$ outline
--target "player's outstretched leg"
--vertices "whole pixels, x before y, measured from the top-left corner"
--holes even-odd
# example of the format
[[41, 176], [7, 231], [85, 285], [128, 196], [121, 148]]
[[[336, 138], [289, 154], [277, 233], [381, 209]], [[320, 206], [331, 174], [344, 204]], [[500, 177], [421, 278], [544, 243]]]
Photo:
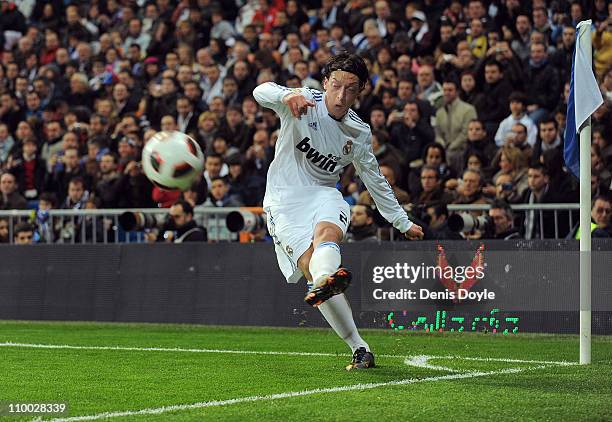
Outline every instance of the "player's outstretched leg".
[[313, 286], [305, 300], [318, 307], [324, 317], [340, 338], [344, 340], [351, 349], [353, 355], [353, 359], [346, 369], [366, 369], [374, 366], [374, 357], [370, 350], [368, 345], [360, 336], [354, 321], [351, 308], [343, 292], [350, 283], [350, 272], [342, 268], [338, 269], [341, 261], [340, 248], [336, 242], [326, 241], [317, 245], [312, 254], [308, 267], [312, 278]]
[[337, 334], [348, 344], [353, 353], [353, 360], [346, 368], [347, 370], [358, 369], [366, 369], [374, 366], [374, 357], [370, 350], [369, 346], [360, 336], [354, 321], [351, 308], [344, 294], [338, 294], [323, 303], [318, 307], [324, 317]]

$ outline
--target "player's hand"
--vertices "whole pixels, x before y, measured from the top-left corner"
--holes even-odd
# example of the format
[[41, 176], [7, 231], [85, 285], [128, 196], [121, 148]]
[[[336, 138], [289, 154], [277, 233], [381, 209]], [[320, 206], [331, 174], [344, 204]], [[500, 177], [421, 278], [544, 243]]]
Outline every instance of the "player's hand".
[[424, 235], [422, 228], [422, 227], [416, 224], [413, 224], [410, 229], [406, 232], [404, 234], [407, 239], [412, 240], [419, 240], [423, 239]]
[[302, 115], [306, 115], [309, 107], [315, 107], [315, 102], [308, 100], [301, 94], [297, 93], [292, 93], [283, 98], [283, 101], [287, 106], [290, 110], [293, 116], [300, 119]]

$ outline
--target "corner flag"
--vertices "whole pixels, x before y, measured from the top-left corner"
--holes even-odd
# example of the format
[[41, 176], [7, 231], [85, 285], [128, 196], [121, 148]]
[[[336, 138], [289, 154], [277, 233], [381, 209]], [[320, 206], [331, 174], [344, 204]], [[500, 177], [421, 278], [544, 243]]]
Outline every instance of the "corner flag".
[[[604, 102], [592, 69], [591, 56], [591, 20], [579, 22], [577, 29], [575, 48], [573, 58], [569, 97], [567, 109], [564, 150], [564, 159], [567, 166], [575, 176], [579, 177], [580, 160], [579, 147], [579, 139], [577, 135], [585, 122], [596, 109]], [[589, 40], [583, 40], [586, 36]]]

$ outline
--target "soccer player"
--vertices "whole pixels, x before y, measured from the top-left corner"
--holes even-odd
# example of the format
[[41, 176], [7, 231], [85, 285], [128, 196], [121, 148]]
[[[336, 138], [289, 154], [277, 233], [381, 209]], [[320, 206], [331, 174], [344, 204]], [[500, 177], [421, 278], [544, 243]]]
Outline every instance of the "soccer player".
[[269, 82], [259, 85], [253, 92], [258, 103], [275, 111], [281, 119], [281, 128], [275, 148], [275, 157], [269, 168], [264, 203], [268, 229], [274, 241], [279, 267], [289, 283], [296, 283], [303, 275], [308, 281], [309, 291], [304, 299], [307, 303], [318, 308], [333, 329], [352, 348], [353, 358], [346, 370], [374, 367], [374, 357], [368, 345], [358, 333], [349, 304], [343, 293], [350, 283], [352, 273], [341, 267], [340, 244], [350, 223], [350, 207], [336, 188], [341, 170], [352, 162], [375, 202], [381, 214], [409, 239], [423, 238], [422, 228], [409, 220], [407, 214], [399, 204], [385, 178], [381, 175], [377, 161], [372, 151], [370, 129], [351, 108], [370, 76], [363, 59], [354, 54], [342, 53], [333, 57], [323, 69], [323, 93], [306, 87], [291, 89]]

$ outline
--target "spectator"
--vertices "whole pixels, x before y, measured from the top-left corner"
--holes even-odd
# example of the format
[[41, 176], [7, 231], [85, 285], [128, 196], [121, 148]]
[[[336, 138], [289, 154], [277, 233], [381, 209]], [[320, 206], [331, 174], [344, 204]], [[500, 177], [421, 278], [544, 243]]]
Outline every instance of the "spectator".
[[0, 244], [10, 243], [9, 232], [9, 222], [7, 218], [0, 218]]
[[33, 218], [31, 219], [36, 228], [35, 233], [35, 238], [38, 243], [45, 243], [49, 244], [54, 243], [57, 238], [58, 238], [61, 227], [61, 221], [56, 221], [53, 226], [54, 221], [50, 218], [49, 211], [57, 207], [57, 202], [56, 197], [53, 193], [45, 192], [40, 195], [37, 212]]
[[206, 180], [209, 193], [212, 187], [212, 179], [226, 176], [229, 171], [228, 165], [223, 162], [223, 158], [217, 154], [211, 153], [206, 156], [205, 163], [204, 179]]
[[179, 96], [176, 101], [176, 108], [177, 112], [176, 116], [177, 128], [180, 132], [187, 134], [192, 135], [197, 131], [197, 118], [194, 113], [194, 107], [192, 102], [185, 96]]
[[527, 98], [523, 93], [517, 92], [513, 92], [509, 98], [511, 114], [501, 122], [495, 136], [495, 143], [500, 147], [506, 143], [508, 137], [512, 131], [515, 124], [520, 123], [527, 129], [527, 141], [530, 146], [535, 145], [538, 131], [537, 127], [526, 113]]
[[489, 138], [482, 120], [475, 119], [468, 122], [467, 141], [467, 148], [464, 156], [464, 160], [467, 161], [469, 155], [475, 153], [479, 154], [482, 158], [481, 165], [482, 163], [482, 170], [491, 163], [497, 152], [497, 147]]
[[397, 111], [392, 112], [389, 117], [388, 124], [390, 131], [391, 144], [400, 150], [403, 154], [404, 160], [409, 163], [421, 157], [425, 146], [434, 141], [435, 135], [434, 131], [427, 119], [422, 118], [418, 103], [415, 101], [408, 101], [403, 108], [403, 112]]
[[593, 143], [591, 146], [591, 166], [593, 174], [597, 174], [602, 184], [608, 189], [611, 185], [612, 177], [612, 173], [607, 169], [606, 162], [605, 158], [602, 156], [601, 149], [598, 144]]
[[444, 99], [444, 106], [438, 109], [436, 113], [436, 142], [445, 145], [449, 164], [456, 172], [460, 171], [464, 155], [467, 145], [467, 133], [468, 125], [471, 120], [476, 119], [476, 109], [471, 105], [466, 103], [459, 99], [458, 94], [458, 85], [455, 80], [449, 79], [443, 83]]
[[34, 227], [29, 223], [23, 222], [17, 224], [14, 229], [14, 244], [19, 245], [32, 245], [34, 236]]
[[86, 189], [85, 180], [81, 177], [76, 176], [71, 179], [68, 184], [67, 195], [61, 207], [63, 209], [85, 209], [85, 205], [89, 197], [89, 193]]
[[[550, 190], [548, 171], [541, 163], [537, 162], [530, 165], [528, 171], [528, 189], [525, 191], [522, 202], [528, 204], [539, 204], [563, 202], [551, 188]], [[552, 211], [545, 211], [541, 212], [531, 211], [526, 211], [521, 231], [521, 236], [528, 240], [532, 239], [555, 238], [555, 219]], [[568, 229], [565, 225], [567, 224], [567, 218], [558, 217], [558, 221], [560, 225], [558, 232], [560, 237], [564, 237], [567, 233]]]
[[431, 165], [425, 165], [421, 168], [420, 175], [421, 191], [416, 202], [416, 204], [426, 207], [433, 205], [450, 203], [452, 199], [444, 190], [441, 184], [440, 175], [437, 168]]
[[102, 156], [100, 162], [100, 177], [95, 186], [95, 190], [94, 190], [96, 197], [100, 199], [100, 208], [117, 208], [117, 197], [116, 186], [119, 178], [119, 174], [117, 171], [117, 158], [112, 152], [108, 152]]
[[27, 209], [27, 201], [18, 191], [18, 187], [16, 178], [12, 173], [5, 172], [0, 175], [0, 210], [21, 209]]
[[[493, 177], [494, 182], [502, 173], [511, 176], [512, 190], [512, 194], [506, 198], [508, 202], [515, 203], [519, 202], [523, 196], [528, 186], [527, 165], [527, 161], [523, 153], [517, 148], [511, 145], [505, 145], [500, 150], [497, 157], [494, 159], [494, 163], [499, 167], [499, 171]], [[495, 194], [494, 190], [488, 193]]]
[[180, 200], [170, 207], [169, 214], [173, 224], [172, 227], [176, 229], [176, 234], [171, 238], [174, 243], [192, 242], [196, 241], [205, 242], [208, 240], [206, 228], [198, 225], [193, 218], [193, 206], [186, 201]]
[[74, 146], [70, 145], [65, 150], [59, 161], [57, 157], [51, 161], [53, 168], [53, 170], [48, 179], [47, 190], [57, 193], [59, 200], [63, 202], [67, 194], [69, 181], [77, 176], [84, 177], [84, 172], [80, 164], [78, 149]]
[[346, 235], [346, 240], [349, 242], [378, 242], [377, 233], [377, 228], [374, 222], [374, 212], [371, 207], [363, 205], [354, 205], [351, 210], [351, 222]]
[[196, 138], [200, 146], [204, 152], [209, 153], [212, 149], [212, 145], [213, 141], [216, 136], [217, 130], [219, 126], [219, 120], [214, 112], [207, 111], [199, 115], [198, 122], [198, 133]]
[[478, 114], [478, 118], [484, 123], [487, 133], [492, 134], [496, 133], [500, 123], [505, 117], [512, 88], [509, 82], [505, 79], [502, 66], [497, 60], [487, 61], [484, 67], [485, 79], [485, 83], [482, 92], [481, 100], [475, 103]]
[[562, 41], [560, 47], [551, 55], [551, 62], [559, 71], [561, 83], [565, 83], [570, 81], [576, 34], [576, 30], [574, 26], [570, 25], [564, 25], [562, 31]]
[[30, 138], [24, 141], [21, 155], [11, 161], [10, 170], [15, 176], [17, 185], [19, 186], [20, 193], [28, 200], [35, 200], [44, 190], [46, 175], [47, 174], [45, 161], [40, 158], [37, 151], [38, 149], [36, 141]]
[[430, 234], [430, 236], [426, 235], [425, 239], [448, 240], [463, 240], [463, 237], [458, 233], [450, 230], [448, 226], [448, 221], [449, 213], [446, 204], [442, 203], [433, 203], [425, 206], [425, 219], [429, 221], [426, 233]]
[[528, 94], [528, 103], [527, 110], [531, 119], [537, 124], [549, 113], [555, 109], [561, 90], [560, 80], [557, 71], [549, 61], [545, 44], [541, 43], [533, 43], [530, 47], [530, 57], [525, 66], [525, 90]]
[[160, 202], [163, 208], [167, 208], [180, 196], [180, 192], [170, 192], [169, 198], [163, 195], [160, 190], [156, 187], [157, 196], [154, 197], [153, 186], [149, 180], [142, 171], [142, 167], [140, 163], [136, 161], [129, 161], [114, 186], [115, 194], [110, 194], [104, 199], [112, 202], [112, 198], [116, 198], [117, 202], [117, 208], [155, 208]]
[[113, 88], [113, 94], [114, 108], [117, 114], [120, 118], [124, 116], [129, 113], [132, 113], [136, 111], [138, 107], [138, 103], [136, 98], [134, 98], [133, 93], [131, 93], [126, 85], [122, 83], [117, 83]]
[[151, 41], [151, 36], [147, 33], [142, 31], [142, 23], [140, 19], [135, 17], [135, 18], [130, 19], [128, 27], [128, 32], [123, 45], [123, 50], [128, 51], [129, 47], [134, 44], [138, 45], [143, 51], [147, 50]]
[[[440, 178], [441, 183], [445, 183], [449, 179], [455, 177], [455, 172], [447, 165], [446, 158], [446, 153], [443, 145], [435, 142], [425, 146], [422, 161], [424, 165], [430, 165], [438, 169], [438, 173]], [[418, 196], [421, 184], [420, 175], [420, 166], [415, 165], [411, 170], [409, 174], [408, 183], [410, 193], [414, 197]]]
[[592, 232], [592, 237], [597, 238], [608, 238], [612, 237], [612, 225], [610, 224], [612, 215], [612, 199], [608, 196], [597, 196], [593, 202], [592, 211], [592, 219], [595, 223], [596, 227]]
[[423, 56], [431, 53], [433, 49], [432, 42], [433, 35], [429, 28], [425, 14], [419, 10], [415, 10], [410, 17], [410, 27], [407, 33], [410, 40], [407, 54], [414, 56]]
[[556, 149], [563, 153], [563, 144], [558, 129], [558, 125], [555, 119], [549, 116], [542, 119], [542, 120], [539, 124], [539, 138], [536, 143], [533, 150], [533, 160], [539, 160], [541, 154], [547, 150]]
[[493, 233], [488, 233], [484, 235], [487, 238], [508, 240], [520, 238], [519, 230], [514, 227], [514, 216], [511, 208], [508, 203], [502, 200], [495, 200], [492, 204], [488, 214], [493, 224]]
[[226, 108], [225, 117], [221, 122], [216, 135], [222, 137], [228, 141], [230, 146], [238, 148], [241, 152], [245, 152], [250, 147], [249, 143], [251, 136], [251, 131], [244, 121], [242, 109], [239, 105], [232, 105]]
[[483, 184], [484, 182], [482, 174], [478, 171], [468, 169], [463, 172], [462, 182], [457, 189], [457, 193], [453, 203], [456, 204], [486, 204], [487, 202], [483, 195], [482, 190]]
[[417, 75], [417, 89], [416, 87], [417, 98], [423, 101], [428, 101], [434, 108], [438, 109], [442, 106], [444, 101], [443, 98], [442, 86], [434, 78], [434, 70], [432, 66], [428, 65], [424, 65], [419, 68]]
[[401, 151], [391, 144], [389, 136], [386, 131], [372, 130], [372, 148], [379, 164], [384, 164], [390, 166], [394, 171], [400, 184], [402, 185], [406, 175], [403, 170], [406, 163], [405, 159], [402, 155]]
[[236, 194], [230, 194], [230, 188], [227, 179], [223, 177], [213, 177], [208, 199], [204, 204], [205, 206], [224, 207], [238, 207], [243, 206], [242, 199]]
[[0, 123], [0, 170], [2, 170], [7, 164], [9, 158], [9, 154], [12, 150], [15, 144], [15, 142], [9, 131], [8, 125], [4, 123]]
[[[10, 133], [13, 133], [17, 129], [18, 123], [25, 119], [25, 111], [15, 96], [8, 92], [0, 94], [0, 121], [8, 126]], [[14, 66], [18, 70], [17, 64], [13, 63], [6, 67], [8, 69]], [[7, 75], [9, 73], [7, 69]]]

